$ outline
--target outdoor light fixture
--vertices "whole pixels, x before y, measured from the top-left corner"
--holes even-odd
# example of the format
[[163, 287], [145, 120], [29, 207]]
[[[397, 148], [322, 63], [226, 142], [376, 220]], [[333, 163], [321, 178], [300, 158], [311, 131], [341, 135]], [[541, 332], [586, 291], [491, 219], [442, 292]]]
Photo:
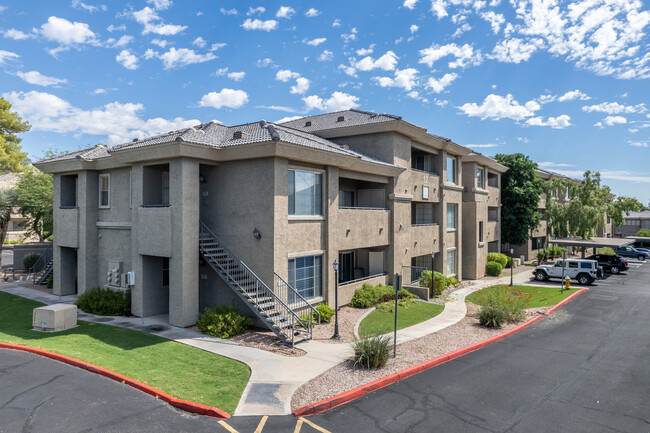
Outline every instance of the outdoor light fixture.
[[335, 274], [335, 323], [334, 334], [331, 339], [340, 339], [338, 324], [338, 310], [339, 312], [338, 303], [338, 279], [339, 263], [336, 259], [333, 263], [333, 267]]
[[513, 272], [514, 264], [513, 257], [514, 249], [512, 248], [510, 249], [511, 267], [510, 265], [511, 270], [511, 274], [510, 287], [513, 287]]
[[256, 227], [253, 232], [253, 235], [255, 239], [260, 240], [261, 238], [261, 234], [260, 232]]

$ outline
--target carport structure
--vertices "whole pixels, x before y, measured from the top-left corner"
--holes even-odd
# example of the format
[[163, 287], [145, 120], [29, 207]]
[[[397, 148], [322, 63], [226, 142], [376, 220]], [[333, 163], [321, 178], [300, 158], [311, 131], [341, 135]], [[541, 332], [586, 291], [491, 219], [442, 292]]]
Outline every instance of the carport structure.
[[645, 248], [646, 244], [650, 245], [650, 237], [636, 236], [628, 236], [624, 238], [627, 240], [631, 240], [635, 243], [637, 242], [641, 243], [641, 246]]
[[596, 249], [604, 247], [616, 248], [630, 245], [634, 243], [635, 239], [625, 238], [616, 238], [594, 237], [590, 239], [574, 239], [570, 238], [558, 239], [554, 239], [548, 240], [549, 244], [554, 244], [562, 247], [566, 247], [570, 246], [583, 248], [582, 253], [582, 258], [584, 258], [586, 254], [585, 255], [586, 248], [593, 248], [593, 254], [596, 254]]

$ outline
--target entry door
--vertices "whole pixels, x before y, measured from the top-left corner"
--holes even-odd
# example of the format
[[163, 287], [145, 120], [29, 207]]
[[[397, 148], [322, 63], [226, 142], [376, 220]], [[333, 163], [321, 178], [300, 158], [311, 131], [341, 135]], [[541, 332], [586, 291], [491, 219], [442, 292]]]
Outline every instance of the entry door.
[[345, 252], [343, 253], [339, 253], [339, 282], [344, 282], [349, 281], [354, 279], [354, 252]]

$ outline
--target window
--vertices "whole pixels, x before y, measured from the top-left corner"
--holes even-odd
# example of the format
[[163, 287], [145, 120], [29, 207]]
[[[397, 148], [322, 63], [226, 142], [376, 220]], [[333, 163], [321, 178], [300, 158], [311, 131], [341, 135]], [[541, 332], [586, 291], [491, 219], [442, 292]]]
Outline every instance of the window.
[[320, 173], [298, 170], [289, 170], [289, 215], [322, 215], [322, 176]]
[[482, 189], [486, 188], [485, 187], [484, 176], [484, 172], [483, 168], [476, 168], [476, 187]]
[[457, 205], [455, 204], [447, 204], [447, 228], [448, 230], [457, 228]]
[[434, 173], [434, 168], [433, 170], [434, 162], [434, 156], [429, 154], [414, 154], [412, 160], [412, 168], [417, 170], [426, 171], [424, 172]]
[[99, 208], [110, 208], [110, 174], [103, 174], [99, 176]]
[[592, 264], [590, 263], [585, 262], [581, 262], [580, 265], [581, 268], [584, 269], [592, 269]]
[[499, 184], [498, 175], [494, 173], [488, 172], [488, 186], [496, 188], [498, 188]]
[[[321, 278], [322, 256], [309, 256], [291, 259], [288, 261], [289, 274], [289, 284], [298, 291], [299, 294], [305, 298], [309, 298], [321, 296]], [[291, 296], [288, 302], [292, 303], [296, 301]]]
[[456, 159], [453, 157], [447, 157], [446, 161], [447, 173], [446, 177], [446, 181], [450, 183], [456, 183]]
[[479, 221], [479, 234], [478, 239], [479, 242], [483, 242], [483, 221]]
[[412, 224], [417, 225], [429, 225], [433, 224], [433, 204], [429, 203], [413, 203], [412, 211], [413, 213]]
[[545, 238], [543, 237], [536, 237], [532, 238], [532, 247], [531, 245], [532, 250], [536, 250], [543, 249], [545, 246]]
[[498, 207], [488, 207], [488, 221], [490, 222], [494, 222], [498, 221], [499, 210]]
[[340, 208], [347, 207], [355, 207], [355, 191], [351, 191], [341, 190], [339, 192], [339, 206]]
[[577, 270], [578, 266], [578, 262], [570, 261], [568, 263], [568, 268], [576, 268]]
[[451, 249], [447, 251], [447, 265], [446, 274], [449, 275], [454, 275], [456, 272], [456, 251], [455, 249]]
[[162, 286], [169, 286], [169, 258], [167, 257], [163, 257], [162, 260]]

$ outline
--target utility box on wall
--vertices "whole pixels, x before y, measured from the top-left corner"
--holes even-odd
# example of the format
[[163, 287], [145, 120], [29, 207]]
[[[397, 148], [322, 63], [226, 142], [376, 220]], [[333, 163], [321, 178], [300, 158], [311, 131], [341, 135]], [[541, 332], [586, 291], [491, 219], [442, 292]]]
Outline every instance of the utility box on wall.
[[120, 261], [114, 261], [110, 260], [108, 263], [108, 269], [106, 275], [106, 281], [109, 286], [117, 288], [121, 287], [125, 287], [123, 275], [123, 263]]

